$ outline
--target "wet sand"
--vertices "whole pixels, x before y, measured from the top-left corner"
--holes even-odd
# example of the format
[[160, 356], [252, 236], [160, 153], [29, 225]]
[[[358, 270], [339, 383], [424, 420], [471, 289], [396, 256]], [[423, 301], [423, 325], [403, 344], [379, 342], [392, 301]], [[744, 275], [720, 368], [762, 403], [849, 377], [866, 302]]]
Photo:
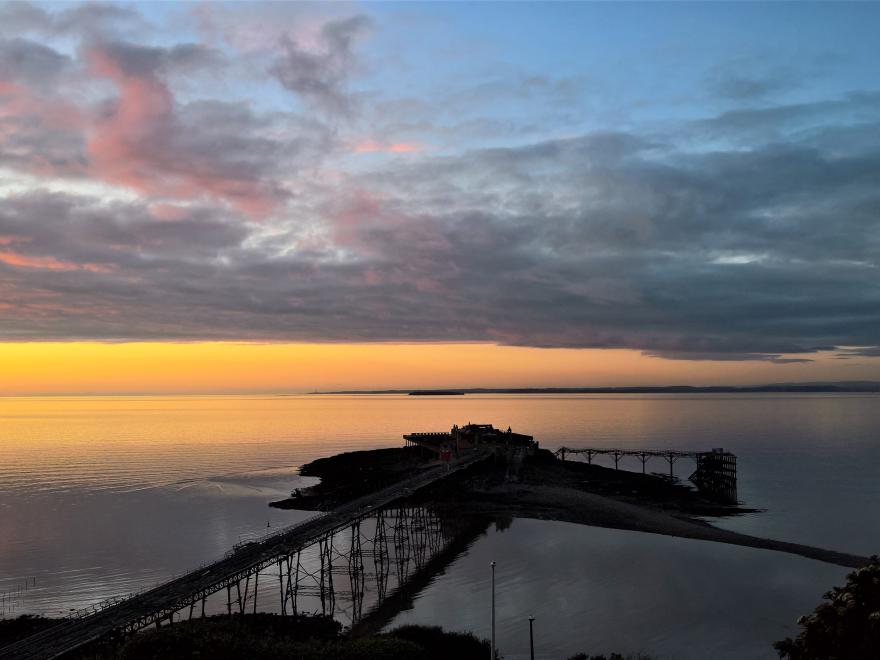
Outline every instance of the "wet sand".
[[[690, 487], [657, 476], [607, 468], [578, 461], [559, 461], [544, 449], [527, 459], [514, 474], [503, 460], [493, 468], [475, 472], [455, 481], [416, 495], [415, 500], [462, 514], [483, 517], [507, 516], [551, 520], [716, 542], [788, 553], [846, 567], [860, 567], [868, 563], [867, 557], [823, 548], [747, 535], [718, 528], [705, 521], [704, 517], [722, 517], [760, 511], [737, 504], [721, 504], [708, 499]], [[328, 510], [435, 464], [430, 454], [413, 448], [400, 448], [354, 452], [317, 460], [301, 469], [301, 474], [321, 477], [321, 483], [299, 496], [270, 504], [280, 508]]]
[[704, 540], [788, 553], [850, 568], [860, 567], [868, 563], [867, 557], [800, 544], [752, 536], [718, 528], [704, 521], [681, 514], [672, 514], [654, 507], [639, 505], [604, 496], [563, 487], [540, 485], [505, 484], [480, 492], [473, 493], [474, 497], [463, 507], [456, 507], [463, 513], [478, 515], [509, 515], [515, 517], [562, 521], [607, 528], [637, 531], [691, 539]]

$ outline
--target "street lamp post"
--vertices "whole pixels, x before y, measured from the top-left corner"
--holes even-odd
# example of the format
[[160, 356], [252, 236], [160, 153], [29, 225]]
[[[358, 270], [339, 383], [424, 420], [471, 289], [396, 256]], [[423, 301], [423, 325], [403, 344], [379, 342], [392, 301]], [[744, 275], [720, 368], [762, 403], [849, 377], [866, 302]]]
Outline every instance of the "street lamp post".
[[535, 616], [529, 616], [529, 627], [530, 649], [530, 660], [534, 660], [535, 656], [534, 653], [533, 630], [533, 623], [535, 619]]
[[496, 561], [492, 561], [490, 564], [492, 570], [491, 585], [491, 660], [495, 660], [496, 656], [495, 645], [495, 572]]

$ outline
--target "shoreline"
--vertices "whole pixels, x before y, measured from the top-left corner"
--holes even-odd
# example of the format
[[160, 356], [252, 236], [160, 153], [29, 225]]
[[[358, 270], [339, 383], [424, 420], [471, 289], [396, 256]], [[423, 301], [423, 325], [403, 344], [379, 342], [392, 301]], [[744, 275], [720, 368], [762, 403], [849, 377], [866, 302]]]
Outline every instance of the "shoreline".
[[317, 391], [309, 393], [315, 395], [381, 395], [482, 394], [731, 394], [791, 393], [795, 394], [814, 393], [859, 393], [876, 394], [880, 393], [880, 382], [870, 381], [849, 381], [845, 382], [811, 383], [781, 383], [745, 386], [723, 385], [612, 386], [600, 387], [532, 387], [510, 388], [476, 388], [410, 389]]
[[[511, 475], [501, 466], [484, 470], [451, 484], [441, 485], [414, 497], [419, 501], [459, 515], [541, 519], [723, 543], [792, 554], [848, 568], [858, 568], [869, 563], [869, 557], [809, 545], [749, 535], [720, 528], [703, 519], [760, 512], [758, 509], [712, 502], [689, 487], [651, 475], [608, 468], [576, 461], [559, 461], [544, 449], [535, 456], [526, 460], [516, 475]], [[328, 510], [435, 464], [429, 456], [415, 448], [396, 448], [345, 453], [317, 460], [301, 467], [301, 475], [320, 477], [321, 482], [298, 495], [269, 505], [281, 509]]]
[[[641, 532], [694, 540], [701, 540], [786, 553], [849, 568], [859, 568], [869, 563], [868, 557], [809, 545], [744, 534], [720, 528], [704, 520], [665, 512], [599, 495], [550, 486], [513, 486], [509, 488], [497, 488], [486, 492], [470, 507], [458, 510], [463, 513], [478, 515], [508, 515], [514, 518], [550, 520], [596, 527]], [[504, 502], [501, 498], [514, 494], [513, 501]]]

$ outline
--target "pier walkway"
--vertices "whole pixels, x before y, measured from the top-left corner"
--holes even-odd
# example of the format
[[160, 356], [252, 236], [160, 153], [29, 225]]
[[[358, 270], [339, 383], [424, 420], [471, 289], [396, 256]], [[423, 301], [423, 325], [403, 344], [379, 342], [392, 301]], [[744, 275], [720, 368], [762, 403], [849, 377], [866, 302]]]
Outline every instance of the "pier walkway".
[[567, 455], [586, 455], [587, 463], [591, 464], [595, 456], [610, 455], [613, 459], [615, 469], [619, 469], [620, 458], [631, 456], [639, 458], [642, 468], [642, 474], [646, 473], [646, 464], [652, 458], [658, 457], [668, 462], [670, 482], [675, 479], [674, 464], [681, 458], [693, 458], [696, 468], [689, 478], [701, 491], [729, 502], [737, 502], [737, 456], [720, 448], [707, 451], [687, 451], [664, 449], [631, 449], [586, 447], [582, 448], [571, 448], [563, 446], [553, 453], [564, 462]]
[[617, 448], [577, 448], [561, 447], [553, 453], [564, 461], [567, 455], [576, 455], [581, 454], [586, 455], [588, 463], [592, 463], [592, 457], [602, 455], [609, 455], [613, 457], [616, 470], [619, 466], [619, 462], [622, 457], [631, 456], [639, 458], [642, 464], [642, 472], [645, 472], [645, 467], [648, 460], [653, 457], [659, 457], [664, 459], [669, 463], [671, 476], [672, 474], [672, 467], [679, 458], [691, 458], [695, 460], [702, 456], [713, 453], [704, 451], [689, 451], [658, 449], [638, 449], [628, 450]]
[[[319, 542], [323, 538], [425, 488], [488, 459], [492, 454], [475, 451], [448, 464], [430, 468], [413, 477], [339, 507], [253, 541], [237, 545], [224, 558], [189, 572], [152, 589], [99, 607], [0, 649], [0, 660], [46, 660], [60, 657], [95, 641], [133, 632], [150, 625], [174, 621], [174, 614], [188, 610], [191, 614], [200, 601], [204, 612], [205, 598], [224, 589], [231, 593], [233, 586], [240, 592], [241, 582], [255, 576], [255, 590], [260, 571], [281, 562], [283, 558]], [[237, 602], [243, 614], [244, 606], [240, 594]]]

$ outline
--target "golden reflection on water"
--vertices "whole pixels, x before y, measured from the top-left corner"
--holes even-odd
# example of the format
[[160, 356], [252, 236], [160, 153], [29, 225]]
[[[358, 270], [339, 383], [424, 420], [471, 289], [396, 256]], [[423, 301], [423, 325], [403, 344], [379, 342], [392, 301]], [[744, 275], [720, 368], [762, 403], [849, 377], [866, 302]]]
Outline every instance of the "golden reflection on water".
[[547, 448], [581, 444], [645, 447], [708, 448], [722, 443], [735, 451], [771, 436], [776, 444], [826, 434], [833, 443], [833, 426], [846, 420], [849, 442], [858, 442], [878, 420], [875, 397], [806, 396], [628, 395], [475, 395], [444, 397], [305, 395], [299, 396], [64, 397], [0, 398], [0, 491], [18, 491], [152, 487], [232, 472], [300, 465], [316, 457], [348, 450], [400, 445], [401, 434], [418, 430], [444, 430], [454, 423], [481, 422], [532, 434]]
[[[880, 408], [877, 396], [803, 395], [565, 395], [478, 395], [440, 397], [318, 396], [63, 397], [0, 398], [0, 551], [0, 591], [31, 575], [38, 579], [28, 605], [34, 611], [58, 611], [136, 589], [222, 554], [244, 534], [290, 523], [295, 513], [265, 506], [299, 484], [294, 468], [314, 458], [350, 450], [402, 445], [401, 434], [418, 430], [448, 429], [453, 423], [481, 422], [532, 434], [547, 448], [594, 445], [627, 447], [708, 448], [722, 445], [740, 455], [740, 495], [748, 504], [768, 511], [721, 523], [739, 531], [862, 553], [876, 552], [880, 529], [851, 513], [880, 507], [880, 492], [873, 467], [880, 459], [876, 430], [880, 427]], [[691, 581], [693, 571], [689, 565], [682, 580]], [[509, 533], [498, 542], [510, 546]], [[683, 478], [688, 466], [676, 466]]]

